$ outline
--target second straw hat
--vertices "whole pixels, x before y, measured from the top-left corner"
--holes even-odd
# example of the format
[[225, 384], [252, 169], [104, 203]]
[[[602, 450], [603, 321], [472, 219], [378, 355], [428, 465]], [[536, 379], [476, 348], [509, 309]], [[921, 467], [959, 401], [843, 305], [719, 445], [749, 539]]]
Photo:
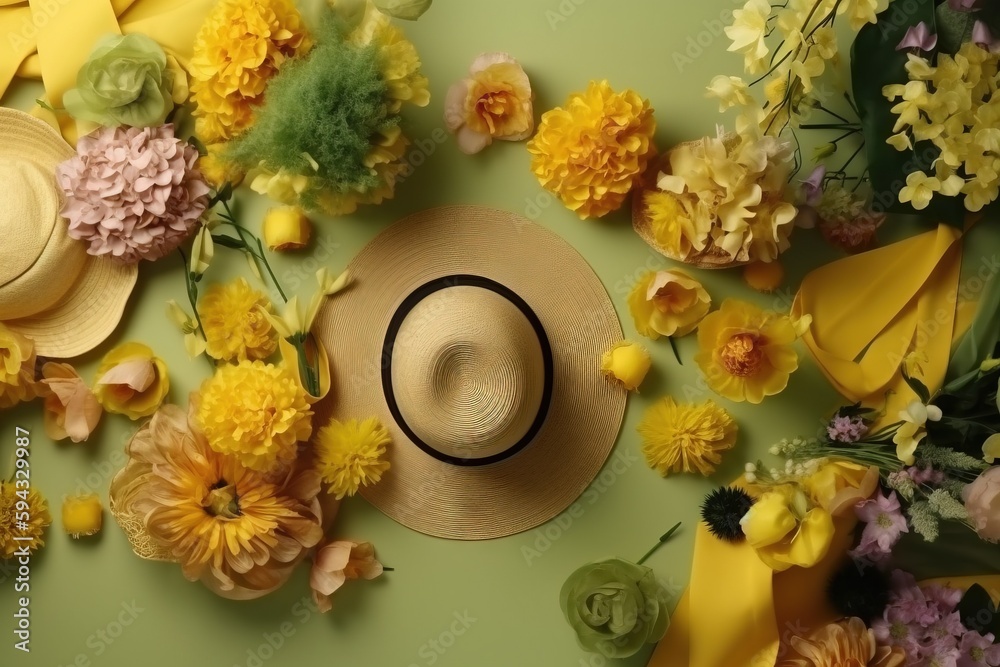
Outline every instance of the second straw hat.
[[391, 431], [390, 468], [377, 485], [362, 489], [362, 495], [390, 517], [415, 530], [441, 537], [467, 540], [500, 537], [536, 527], [567, 509], [597, 476], [614, 445], [622, 422], [627, 393], [604, 380], [599, 370], [600, 356], [623, 336], [614, 307], [598, 277], [579, 253], [553, 232], [514, 214], [480, 207], [460, 206], [428, 210], [400, 221], [376, 237], [351, 263], [352, 287], [329, 302], [317, 321], [317, 333], [329, 352], [335, 372], [330, 398], [318, 408], [317, 427], [332, 416], [342, 420], [375, 416]]

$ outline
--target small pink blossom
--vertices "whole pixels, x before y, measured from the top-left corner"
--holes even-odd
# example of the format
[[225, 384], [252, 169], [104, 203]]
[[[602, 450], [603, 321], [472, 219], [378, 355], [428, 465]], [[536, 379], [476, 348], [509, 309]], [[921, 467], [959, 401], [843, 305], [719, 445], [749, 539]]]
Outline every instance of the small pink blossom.
[[984, 635], [974, 631], [968, 631], [962, 637], [958, 647], [960, 654], [958, 661], [958, 667], [979, 667], [983, 666], [1000, 667], [1000, 646], [994, 645], [994, 635], [990, 633]]
[[937, 35], [931, 33], [929, 28], [925, 22], [921, 21], [916, 25], [909, 28], [900, 43], [897, 45], [896, 50], [903, 50], [909, 48], [918, 49], [922, 51], [931, 51], [937, 46]]
[[909, 532], [906, 521], [901, 511], [901, 506], [894, 491], [887, 498], [880, 490], [874, 497], [860, 503], [856, 507], [855, 511], [858, 519], [866, 523], [861, 539], [859, 550], [870, 550], [876, 546], [876, 553], [889, 554], [903, 533]]

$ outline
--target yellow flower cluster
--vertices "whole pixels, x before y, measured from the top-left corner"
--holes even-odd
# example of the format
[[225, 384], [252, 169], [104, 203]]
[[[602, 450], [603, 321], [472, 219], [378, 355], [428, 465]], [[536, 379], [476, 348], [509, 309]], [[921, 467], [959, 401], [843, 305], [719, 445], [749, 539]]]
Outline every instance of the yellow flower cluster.
[[977, 212], [1000, 196], [1000, 96], [996, 95], [1000, 80], [998, 69], [1000, 56], [967, 41], [956, 55], [938, 54], [936, 67], [923, 57], [909, 53], [906, 67], [909, 77], [908, 83], [885, 86], [882, 93], [892, 102], [899, 100], [891, 110], [898, 117], [888, 144], [901, 151], [912, 150], [914, 142], [929, 141], [940, 150], [940, 157], [935, 162], [933, 175], [918, 170], [908, 175], [906, 185], [899, 193], [899, 200], [918, 210], [926, 208], [935, 195], [950, 196], [964, 195], [965, 209]]
[[[790, 123], [794, 124], [809, 111], [808, 97], [813, 91], [815, 79], [823, 75], [828, 64], [836, 64], [840, 58], [834, 22], [838, 16], [846, 16], [855, 32], [867, 23], [875, 23], [877, 13], [885, 9], [890, 0], [790, 0], [782, 5], [774, 5], [768, 0], [748, 0], [742, 8], [733, 11], [733, 23], [724, 30], [731, 43], [728, 50], [743, 55], [745, 71], [756, 78], [766, 78], [765, 93], [767, 104], [762, 106], [755, 101], [745, 81], [739, 77], [715, 76], [708, 89], [709, 96], [720, 100], [720, 111], [737, 106], [743, 110], [737, 125], [739, 131], [755, 133], [759, 128], [767, 134], [777, 136]], [[773, 52], [768, 46], [767, 38], [773, 31], [781, 37]]]
[[591, 82], [586, 92], [571, 95], [565, 107], [556, 108], [543, 115], [537, 132], [527, 146], [532, 156], [531, 168], [543, 187], [558, 196], [565, 205], [582, 219], [603, 216], [620, 207], [644, 171], [654, 151], [653, 136], [656, 128], [652, 107], [631, 89], [616, 94], [607, 81]]
[[218, 368], [214, 376], [205, 381], [192, 399], [196, 405], [195, 421], [206, 437], [211, 448], [220, 454], [232, 456], [247, 468], [260, 472], [267, 472], [287, 465], [296, 459], [298, 442], [309, 439], [312, 429], [312, 413], [303, 388], [287, 369], [257, 361], [244, 360], [235, 365], [224, 365]]
[[37, 383], [35, 375], [35, 364], [36, 358], [33, 341], [10, 329], [0, 322], [0, 409], [11, 407], [21, 402], [31, 400], [39, 396], [44, 390], [44, 385]]
[[207, 342], [206, 353], [213, 358], [224, 361], [262, 360], [271, 356], [277, 350], [277, 337], [264, 311], [270, 311], [271, 305], [264, 293], [252, 288], [245, 279], [239, 278], [231, 283], [213, 283], [205, 292], [198, 307]]
[[738, 432], [737, 424], [727, 412], [712, 401], [706, 401], [700, 404], [679, 404], [669, 395], [654, 403], [648, 410], [637, 428], [643, 440], [642, 449], [648, 464], [663, 476], [673, 472], [697, 472], [702, 475], [710, 475], [721, 461], [721, 454], [734, 446]]
[[[11, 558], [19, 547], [25, 546], [32, 552], [45, 545], [43, 537], [45, 530], [51, 523], [47, 502], [36, 489], [21, 489], [12, 481], [0, 481], [0, 560]], [[17, 509], [20, 501], [26, 502], [27, 509]], [[25, 514], [28, 518], [21, 523]]]
[[252, 125], [253, 107], [262, 101], [266, 84], [287, 60], [307, 51], [312, 44], [299, 13], [291, 0], [221, 0], [209, 15], [196, 36], [190, 65], [191, 89], [196, 106], [197, 134], [206, 145], [227, 141]]
[[[390, 22], [389, 18], [368, 1], [363, 19], [346, 39], [357, 46], [372, 46], [377, 50], [381, 79], [386, 84], [388, 95], [386, 102], [390, 114], [398, 114], [405, 102], [424, 107], [430, 102], [429, 81], [421, 72], [421, 62], [415, 46], [406, 39], [402, 31]], [[362, 204], [378, 204], [393, 197], [396, 181], [409, 167], [403, 158], [410, 142], [398, 125], [378, 131], [372, 139], [371, 148], [364, 160], [364, 165], [380, 178], [379, 186], [362, 192], [350, 191], [345, 192], [325, 191], [320, 198], [319, 207], [329, 215], [343, 215], [352, 213]], [[277, 201], [291, 205], [297, 204], [301, 193], [310, 186], [307, 175], [272, 171], [261, 165], [251, 185], [252, 189]]]
[[652, 214], [676, 212], [676, 208], [661, 207], [647, 212], [654, 235], [664, 252], [669, 248], [685, 248], [688, 254], [674, 257], [683, 260], [709, 246], [725, 253], [733, 262], [772, 261], [789, 246], [789, 238], [798, 212], [796, 207], [784, 200], [784, 190], [792, 168], [793, 151], [789, 142], [772, 137], [755, 138], [750, 136], [740, 138], [719, 136], [679, 145], [669, 152], [667, 169], [659, 174], [658, 188], [676, 199], [681, 211], [677, 216], [683, 219], [682, 223], [659, 219]]

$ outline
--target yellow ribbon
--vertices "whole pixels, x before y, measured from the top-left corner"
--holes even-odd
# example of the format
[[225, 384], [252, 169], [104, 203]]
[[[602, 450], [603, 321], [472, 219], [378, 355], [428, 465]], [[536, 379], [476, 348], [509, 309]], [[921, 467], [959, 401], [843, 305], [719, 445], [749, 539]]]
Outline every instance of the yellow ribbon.
[[915, 396], [902, 379], [901, 366], [905, 355], [916, 348], [922, 353], [920, 377], [933, 393], [944, 381], [953, 341], [968, 323], [967, 308], [958, 313], [958, 287], [962, 258], [961, 231], [941, 224], [937, 229], [876, 250], [845, 258], [814, 270], [803, 281], [792, 307], [793, 316], [812, 315], [812, 326], [802, 338], [822, 371], [838, 391], [850, 400], [878, 406], [886, 399], [886, 413], [890, 421]]
[[[44, 82], [48, 104], [57, 107], [61, 106], [63, 93], [75, 85], [77, 74], [99, 38], [108, 34], [142, 33], [155, 40], [185, 68], [190, 60], [195, 35], [216, 0], [0, 0], [0, 98], [5, 93], [15, 76], [39, 78]], [[76, 129], [73, 122], [60, 118], [63, 132], [71, 141], [75, 139]], [[51, 115], [35, 111], [51, 123], [55, 120]]]

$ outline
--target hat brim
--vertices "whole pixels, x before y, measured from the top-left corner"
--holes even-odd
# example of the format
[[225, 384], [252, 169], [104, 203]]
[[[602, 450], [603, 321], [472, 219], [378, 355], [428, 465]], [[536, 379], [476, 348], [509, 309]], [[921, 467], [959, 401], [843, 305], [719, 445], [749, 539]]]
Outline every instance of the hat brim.
[[[137, 281], [138, 269], [136, 265], [122, 264], [108, 258], [89, 256], [72, 286], [55, 306], [31, 317], [4, 321], [4, 325], [32, 339], [38, 356], [54, 358], [72, 358], [90, 351], [106, 339], [119, 324], [129, 297]], [[56, 166], [76, 153], [51, 126], [41, 120], [14, 109], [0, 108], [0, 154], [34, 161], [52, 174], [54, 189]], [[66, 224], [63, 220], [55, 224]]]
[[[353, 286], [330, 301], [318, 317], [316, 333], [329, 351], [334, 370], [332, 391], [317, 410], [316, 432], [331, 416], [340, 419], [378, 417], [394, 438], [388, 454], [390, 467], [378, 484], [361, 489], [361, 494], [389, 517], [414, 530], [444, 538], [474, 540], [506, 536], [536, 527], [566, 510], [595, 479], [615, 445], [622, 423], [628, 393], [605, 380], [599, 370], [602, 353], [623, 337], [617, 315], [603, 284], [580, 254], [556, 234], [512, 213], [478, 207], [459, 206], [427, 210], [402, 220], [378, 235], [349, 265]], [[528, 304], [540, 320], [551, 345], [554, 371], [551, 402], [544, 423], [527, 447], [508, 458], [483, 466], [456, 466], [430, 456], [408, 438], [392, 416], [381, 384], [383, 344], [392, 316], [409, 293], [432, 280], [458, 274], [483, 276], [510, 288]]]

